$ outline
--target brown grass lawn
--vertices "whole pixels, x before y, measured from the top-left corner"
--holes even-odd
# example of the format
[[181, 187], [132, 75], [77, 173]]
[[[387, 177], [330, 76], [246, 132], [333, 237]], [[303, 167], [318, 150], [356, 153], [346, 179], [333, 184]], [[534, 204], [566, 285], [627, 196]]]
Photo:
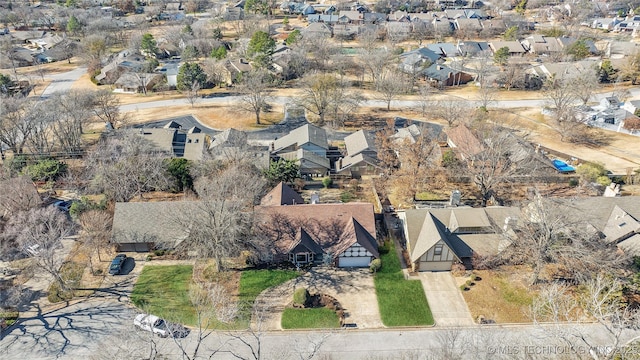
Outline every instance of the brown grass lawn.
[[[487, 319], [493, 320], [497, 323], [524, 323], [531, 322], [528, 312], [536, 291], [530, 288], [526, 284], [526, 279], [521, 268], [512, 267], [499, 271], [474, 271], [481, 279], [471, 286], [470, 290], [462, 292], [473, 317], [476, 321], [481, 316]], [[457, 278], [459, 285], [464, 283], [469, 279], [466, 277]]]

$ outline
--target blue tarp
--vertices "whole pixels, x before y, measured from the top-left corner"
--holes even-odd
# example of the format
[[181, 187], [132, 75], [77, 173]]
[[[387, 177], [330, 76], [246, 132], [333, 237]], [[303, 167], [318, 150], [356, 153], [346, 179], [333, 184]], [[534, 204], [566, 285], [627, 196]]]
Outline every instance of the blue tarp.
[[574, 172], [575, 168], [560, 160], [553, 160], [552, 163], [555, 168], [560, 172], [563, 173]]

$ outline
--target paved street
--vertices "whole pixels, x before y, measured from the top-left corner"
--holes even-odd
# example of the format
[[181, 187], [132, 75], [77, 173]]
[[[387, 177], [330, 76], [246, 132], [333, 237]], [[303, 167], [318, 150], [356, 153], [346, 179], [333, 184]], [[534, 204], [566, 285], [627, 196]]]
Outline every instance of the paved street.
[[[334, 359], [362, 359], [374, 356], [381, 359], [397, 359], [403, 356], [415, 355], [414, 359], [441, 359], [448, 353], [466, 359], [519, 359], [534, 354], [533, 358], [555, 358], [547, 352], [554, 351], [558, 353], [569, 351], [559, 335], [585, 334], [590, 344], [602, 346], [612, 345], [611, 341], [597, 324], [574, 326], [548, 327], [528, 326], [475, 326], [463, 328], [450, 327], [419, 329], [341, 330], [330, 332], [282, 331], [258, 333], [255, 338], [239, 332], [247, 342], [254, 344], [260, 339], [262, 359], [295, 359], [300, 354], [308, 353], [313, 344], [321, 343], [320, 352]], [[147, 334], [135, 330], [132, 324], [135, 311], [123, 302], [101, 299], [92, 299], [79, 302], [58, 310], [40, 313], [24, 320], [0, 341], [0, 356], [3, 360], [24, 359], [84, 359], [91, 358], [128, 359], [139, 358], [148, 354], [151, 344], [155, 345], [159, 353], [170, 359], [180, 358], [180, 351], [171, 339], [150, 338]], [[222, 350], [213, 359], [232, 359], [229, 349], [249, 357], [249, 348], [226, 333], [215, 333], [203, 342], [200, 353], [204, 359], [217, 349]], [[572, 351], [581, 352], [582, 356], [570, 356], [570, 358], [585, 358], [589, 347], [573, 336], [568, 336], [576, 346]], [[193, 331], [182, 343], [189, 351], [196, 345], [196, 335]], [[628, 333], [623, 337], [625, 341], [639, 334]]]
[[42, 98], [46, 98], [56, 92], [66, 92], [70, 90], [74, 82], [78, 80], [82, 75], [86, 73], [86, 67], [80, 67], [67, 72], [46, 76], [53, 81], [45, 88], [40, 96]]

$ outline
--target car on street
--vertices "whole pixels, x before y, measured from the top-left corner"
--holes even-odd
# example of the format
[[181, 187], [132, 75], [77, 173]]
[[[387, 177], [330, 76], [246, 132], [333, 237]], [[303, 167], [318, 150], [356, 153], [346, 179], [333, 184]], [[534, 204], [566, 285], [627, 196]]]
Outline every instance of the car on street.
[[126, 260], [127, 256], [124, 254], [118, 254], [112, 261], [109, 268], [109, 274], [112, 275], [116, 275], [120, 274], [123, 265]]
[[134, 319], [134, 325], [142, 330], [152, 332], [152, 333], [161, 337], [166, 337], [171, 336], [177, 338], [182, 338], [187, 336], [189, 332], [184, 326], [167, 322], [157, 316], [149, 314], [139, 314]]

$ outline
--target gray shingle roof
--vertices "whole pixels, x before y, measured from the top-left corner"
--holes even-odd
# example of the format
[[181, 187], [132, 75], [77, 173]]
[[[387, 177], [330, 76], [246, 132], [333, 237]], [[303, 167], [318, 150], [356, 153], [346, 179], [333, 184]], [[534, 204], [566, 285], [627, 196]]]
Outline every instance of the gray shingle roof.
[[328, 144], [326, 131], [323, 129], [311, 124], [307, 124], [293, 130], [288, 134], [274, 141], [273, 146], [273, 151], [277, 152], [278, 151], [291, 146], [299, 147], [308, 143], [316, 145], [324, 149], [328, 149]]
[[138, 202], [116, 203], [114, 212], [112, 242], [117, 243], [149, 243], [163, 244], [169, 247], [174, 247], [187, 237], [188, 231], [176, 221], [176, 214], [195, 208], [195, 203], [187, 201], [177, 201], [175, 202]]

